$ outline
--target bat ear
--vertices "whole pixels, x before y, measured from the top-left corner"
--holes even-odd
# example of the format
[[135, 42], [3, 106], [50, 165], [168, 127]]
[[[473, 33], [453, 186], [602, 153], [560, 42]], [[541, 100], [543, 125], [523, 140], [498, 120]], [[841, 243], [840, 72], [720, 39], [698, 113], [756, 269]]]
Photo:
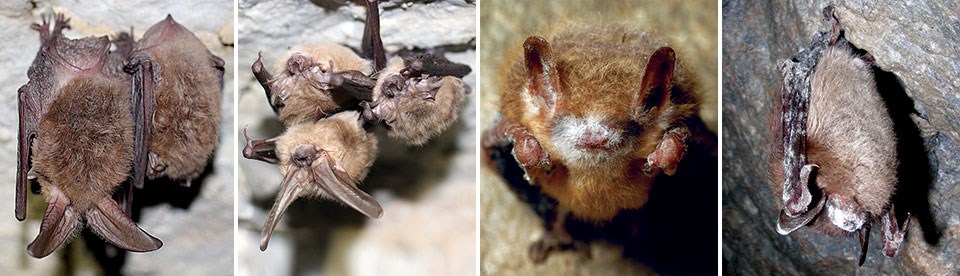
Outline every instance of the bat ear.
[[138, 252], [147, 252], [157, 250], [162, 246], [162, 242], [138, 227], [134, 221], [128, 217], [115, 201], [108, 197], [105, 197], [97, 203], [96, 207], [91, 209], [86, 212], [85, 217], [91, 229], [98, 235], [110, 243], [118, 247], [129, 251]]
[[534, 95], [542, 99], [546, 106], [551, 108], [555, 107], [557, 101], [559, 97], [559, 74], [555, 66], [555, 62], [551, 48], [549, 44], [544, 38], [536, 36], [532, 36], [527, 38], [523, 45], [525, 63], [529, 76], [529, 91]]
[[676, 60], [675, 54], [673, 49], [669, 47], [661, 47], [652, 54], [647, 63], [641, 82], [637, 98], [633, 105], [634, 111], [638, 113], [636, 117], [641, 120], [644, 117], [656, 117], [656, 113], [661, 112], [667, 105], [670, 101], [670, 92], [672, 89], [672, 83]]
[[71, 207], [68, 199], [62, 194], [58, 192], [53, 192], [50, 202], [44, 215], [38, 236], [27, 247], [27, 251], [30, 256], [37, 258], [42, 258], [47, 256], [62, 245], [71, 235], [76, 226], [79, 219], [78, 213]]

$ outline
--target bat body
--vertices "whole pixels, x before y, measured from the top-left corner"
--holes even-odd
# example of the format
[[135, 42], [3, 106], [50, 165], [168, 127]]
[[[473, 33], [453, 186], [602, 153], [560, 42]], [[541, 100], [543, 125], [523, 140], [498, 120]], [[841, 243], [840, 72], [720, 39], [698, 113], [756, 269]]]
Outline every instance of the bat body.
[[[883, 222], [884, 254], [893, 257], [902, 242], [905, 228], [898, 228], [891, 201], [897, 181], [896, 141], [892, 120], [876, 87], [869, 56], [857, 55], [847, 41], [839, 37], [839, 27], [832, 14], [832, 7], [828, 7], [824, 13], [834, 25], [833, 33], [816, 38], [811, 52], [821, 52], [809, 77], [809, 97], [803, 94], [803, 88], [785, 81], [783, 95], [776, 100], [783, 108], [782, 115], [770, 126], [776, 141], [771, 160], [772, 182], [785, 203], [777, 224], [779, 234], [786, 235], [805, 225], [809, 225], [826, 233], [837, 236], [858, 232], [861, 242], [860, 266], [864, 261], [871, 221]], [[789, 139], [800, 136], [801, 150], [790, 152]], [[788, 114], [804, 114], [805, 124], [788, 121]], [[785, 62], [784, 68], [793, 68], [796, 58]], [[782, 70], [786, 78], [793, 78], [793, 70]], [[816, 47], [819, 38], [826, 47]], [[791, 168], [800, 174], [788, 174]]]
[[[361, 99], [368, 99], [373, 81], [365, 77], [373, 73], [372, 64], [355, 53], [347, 47], [331, 43], [312, 43], [293, 47], [277, 64], [273, 75], [265, 82], [264, 87], [268, 94], [268, 99], [286, 127], [306, 122], [311, 122], [346, 109], [356, 109]], [[254, 71], [264, 72], [262, 62], [259, 58], [254, 65]], [[351, 79], [362, 82], [366, 87], [352, 83]]]
[[133, 122], [130, 106], [129, 78], [120, 75], [120, 67], [110, 50], [110, 40], [106, 37], [89, 37], [76, 40], [64, 38], [62, 30], [69, 27], [61, 14], [33, 26], [41, 33], [42, 46], [28, 72], [30, 81], [19, 89], [20, 137], [17, 198], [17, 217], [22, 220], [25, 216], [25, 200], [26, 172], [32, 169], [49, 203], [38, 236], [28, 247], [28, 254], [38, 258], [45, 257], [68, 240], [78, 228], [80, 219], [84, 219], [93, 231], [112, 244], [131, 251], [154, 251], [162, 245], [160, 241], [142, 230], [130, 219], [111, 197], [114, 189], [127, 179], [133, 159]]
[[375, 199], [357, 188], [357, 184], [365, 178], [376, 157], [377, 151], [377, 140], [375, 135], [363, 128], [359, 113], [354, 111], [346, 111], [312, 122], [307, 122], [292, 126], [282, 135], [274, 139], [250, 141], [244, 151], [245, 157], [258, 156], [272, 156], [277, 158], [270, 160], [279, 164], [280, 170], [284, 177], [278, 196], [265, 224], [262, 232], [261, 251], [266, 249], [273, 230], [289, 205], [299, 197], [322, 197], [339, 201], [370, 217], [379, 218], [382, 214], [382, 209]]
[[[459, 111], [463, 107], [468, 89], [459, 77], [450, 75], [446, 76], [421, 74], [416, 76], [404, 76], [403, 70], [410, 68], [402, 57], [394, 57], [389, 60], [385, 69], [380, 72], [374, 91], [373, 101], [371, 105], [373, 115], [383, 121], [388, 129], [388, 136], [410, 145], [421, 145], [440, 134], [448, 128], [457, 120]], [[469, 73], [469, 67], [464, 66], [459, 68], [465, 67]]]
[[218, 144], [221, 92], [223, 84], [224, 64], [223, 60], [213, 55], [196, 36], [169, 16], [148, 29], [133, 51], [130, 67], [135, 71], [139, 91], [145, 98], [140, 119], [146, 143], [138, 143], [138, 161], [140, 173], [145, 169], [146, 176], [151, 179], [164, 176], [174, 180], [183, 180], [188, 183], [202, 172]]
[[510, 64], [500, 91], [500, 109], [502, 117], [484, 135], [482, 143], [486, 149], [508, 145], [513, 146], [513, 155], [524, 171], [527, 181], [540, 187], [543, 193], [557, 201], [559, 218], [550, 218], [547, 222], [548, 233], [530, 248], [531, 258], [538, 262], [546, 259], [546, 252], [572, 242], [562, 227], [565, 215], [569, 215], [581, 220], [602, 223], [610, 220], [622, 210], [641, 208], [647, 201], [651, 186], [670, 181], [686, 151], [686, 145], [692, 134], [688, 124], [696, 119], [698, 107], [695, 83], [677, 60], [676, 55], [666, 42], [646, 32], [621, 25], [593, 26], [576, 25], [563, 28], [544, 37], [530, 36], [523, 44], [523, 55]]

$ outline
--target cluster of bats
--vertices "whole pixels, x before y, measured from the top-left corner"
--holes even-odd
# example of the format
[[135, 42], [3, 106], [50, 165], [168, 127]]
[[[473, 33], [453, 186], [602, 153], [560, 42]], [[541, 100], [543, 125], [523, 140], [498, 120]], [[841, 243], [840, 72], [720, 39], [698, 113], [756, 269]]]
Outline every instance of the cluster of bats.
[[[675, 173], [693, 170], [683, 161], [689, 147], [705, 136], [716, 136], [703, 128], [699, 116], [698, 88], [691, 73], [682, 67], [675, 52], [664, 39], [632, 26], [611, 24], [562, 26], [543, 36], [530, 36], [523, 42], [521, 55], [508, 62], [505, 76], [501, 78], [499, 111], [501, 115], [490, 129], [483, 134], [481, 143], [488, 157], [495, 158], [490, 154], [507, 147], [521, 168], [525, 180], [541, 189], [543, 194], [556, 201], [556, 210], [549, 212], [544, 222], [547, 232], [529, 248], [530, 258], [536, 262], [543, 262], [551, 251], [570, 248], [584, 249], [582, 242], [571, 237], [564, 225], [568, 217], [599, 224], [609, 222], [622, 211], [639, 209], [647, 203], [651, 187], [657, 185], [689, 185], [676, 180]], [[495, 171], [506, 173], [495, 165], [496, 160], [488, 160]]]
[[871, 224], [880, 222], [883, 252], [888, 257], [895, 256], [904, 239], [909, 215], [902, 226], [898, 226], [892, 199], [897, 181], [896, 137], [893, 128], [893, 122], [878, 91], [872, 70], [873, 58], [869, 53], [863, 54], [857, 53], [841, 34], [842, 30], [831, 5], [823, 10], [824, 21], [831, 23], [831, 30], [816, 34], [808, 47], [780, 63], [782, 82], [781, 93], [777, 94], [774, 107], [780, 107], [770, 114], [770, 132], [773, 139], [770, 162], [771, 183], [782, 200], [782, 207], [776, 225], [777, 233], [787, 235], [801, 227], [807, 225], [834, 236], [848, 235], [856, 231], [859, 236], [861, 247], [859, 265], [864, 264]]
[[272, 74], [265, 69], [261, 57], [252, 64], [252, 71], [264, 90], [269, 103], [286, 129], [282, 135], [268, 140], [248, 140], [243, 152], [244, 157], [279, 165], [283, 178], [277, 198], [262, 229], [260, 249], [266, 250], [272, 232], [290, 204], [301, 196], [321, 197], [336, 200], [371, 218], [379, 218], [383, 211], [376, 199], [356, 187], [365, 177], [376, 158], [378, 142], [373, 130], [377, 126], [385, 127], [389, 137], [408, 145], [421, 145], [442, 133], [455, 122], [470, 90], [461, 79], [471, 71], [467, 65], [453, 63], [433, 53], [400, 53], [389, 59], [384, 51], [379, 30], [379, 8], [376, 0], [367, 0], [365, 26], [360, 55], [343, 45], [328, 43], [313, 43], [292, 47], [276, 66]]
[[64, 36], [63, 30], [70, 28], [69, 21], [61, 13], [43, 17], [42, 23], [31, 25], [40, 34], [41, 46], [28, 72], [29, 82], [18, 89], [19, 134], [16, 200], [16, 219], [26, 219], [26, 198], [28, 182], [37, 181], [48, 204], [38, 235], [27, 247], [27, 253], [36, 258], [45, 257], [65, 243], [81, 228], [81, 219], [95, 233], [111, 244], [128, 251], [143, 252], [156, 250], [162, 246], [161, 241], [140, 228], [129, 216], [133, 188], [143, 188], [144, 179], [166, 178], [188, 184], [203, 171], [217, 146], [224, 61], [213, 55], [192, 33], [169, 16], [148, 29], [140, 40], [136, 42], [129, 33], [120, 33], [111, 38], [106, 36], [71, 39]]

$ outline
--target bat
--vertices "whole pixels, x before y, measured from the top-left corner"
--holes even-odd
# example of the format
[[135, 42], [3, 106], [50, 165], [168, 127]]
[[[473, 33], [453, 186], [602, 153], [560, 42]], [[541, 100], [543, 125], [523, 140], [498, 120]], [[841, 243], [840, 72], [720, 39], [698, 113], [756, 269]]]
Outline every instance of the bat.
[[254, 74], [265, 90], [268, 100], [282, 122], [287, 126], [314, 121], [344, 110], [356, 109], [361, 100], [371, 100], [374, 80], [366, 76], [373, 73], [373, 65], [345, 46], [331, 43], [310, 43], [291, 48], [286, 55], [277, 65], [273, 75], [263, 69], [262, 56], [251, 66]]
[[386, 127], [388, 136], [410, 145], [421, 145], [444, 132], [457, 120], [459, 111], [463, 107], [469, 87], [464, 84], [461, 78], [471, 70], [468, 66], [457, 64], [429, 55], [410, 58], [394, 57], [390, 59], [386, 68], [382, 70], [373, 91], [373, 102], [363, 103], [365, 120], [382, 121]]
[[124, 69], [133, 75], [133, 89], [140, 97], [135, 97], [138, 101], [134, 103], [136, 143], [134, 186], [141, 189], [145, 177], [151, 179], [167, 177], [173, 180], [182, 180], [186, 186], [203, 171], [218, 144], [221, 92], [223, 85], [224, 61], [211, 53], [195, 35], [168, 15], [165, 19], [150, 27], [132, 49], [130, 60]]
[[121, 72], [122, 55], [130, 51], [122, 45], [130, 45], [128, 36], [120, 35], [115, 53], [110, 51], [111, 41], [106, 37], [89, 37], [78, 39], [67, 39], [61, 32], [68, 27], [68, 21], [61, 13], [43, 18], [43, 24], [33, 24], [32, 28], [40, 33], [41, 47], [28, 72], [29, 82], [18, 89], [19, 139], [18, 150], [16, 218], [22, 221], [26, 216], [26, 189], [29, 173], [37, 180], [48, 203], [38, 235], [27, 247], [27, 253], [36, 258], [43, 258], [65, 243], [80, 227], [79, 220], [84, 219], [91, 230], [108, 242], [122, 249], [139, 252], [153, 251], [161, 247], [162, 242], [138, 227], [111, 197], [113, 190], [128, 178], [134, 157], [133, 120], [130, 107], [131, 95], [127, 79]]
[[503, 147], [512, 147], [512, 156], [521, 167], [527, 182], [540, 187], [545, 195], [556, 200], [558, 209], [547, 221], [547, 232], [529, 248], [530, 257], [535, 262], [545, 261], [549, 251], [577, 245], [563, 227], [566, 217], [602, 224], [612, 219], [623, 210], [639, 209], [647, 202], [650, 188], [655, 185], [679, 185], [683, 183], [669, 183], [678, 169], [690, 143], [706, 131], [694, 126], [698, 120], [697, 85], [666, 41], [645, 31], [622, 25], [564, 25], [543, 36], [530, 36], [522, 43], [522, 55], [513, 58], [500, 82], [500, 116], [491, 128], [484, 132], [481, 143], [487, 153]]
[[243, 157], [278, 164], [283, 177], [278, 196], [262, 229], [260, 249], [266, 251], [271, 234], [289, 206], [296, 199], [304, 196], [319, 197], [336, 200], [349, 206], [368, 217], [377, 218], [382, 216], [382, 208], [374, 198], [358, 188], [357, 184], [365, 178], [377, 155], [377, 140], [374, 134], [364, 129], [360, 114], [354, 111], [346, 111], [312, 122], [306, 122], [289, 127], [281, 136], [267, 140], [251, 140], [247, 137], [247, 144], [243, 151]]
[[783, 206], [777, 221], [777, 233], [787, 235], [803, 226], [809, 225], [830, 235], [839, 236], [857, 232], [861, 242], [860, 266], [865, 260], [871, 222], [879, 221], [882, 226], [883, 253], [890, 257], [895, 256], [904, 239], [909, 216], [902, 227], [898, 227], [893, 205], [891, 199], [897, 182], [896, 173], [897, 166], [896, 143], [892, 120], [878, 91], [871, 67], [873, 62], [873, 56], [857, 54], [849, 43], [841, 35], [841, 27], [834, 13], [834, 6], [828, 6], [823, 10], [824, 20], [832, 24], [832, 30], [818, 33], [809, 47], [780, 63], [780, 69], [783, 80], [781, 92], [774, 101], [780, 106], [770, 127], [774, 141], [770, 162], [771, 181], [782, 200]]

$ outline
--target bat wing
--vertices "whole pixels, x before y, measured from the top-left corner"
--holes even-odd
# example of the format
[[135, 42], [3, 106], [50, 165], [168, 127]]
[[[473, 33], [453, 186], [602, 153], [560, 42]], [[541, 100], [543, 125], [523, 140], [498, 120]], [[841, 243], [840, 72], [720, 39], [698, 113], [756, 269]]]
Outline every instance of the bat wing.
[[466, 65], [457, 63], [450, 61], [442, 56], [428, 53], [421, 53], [419, 54], [408, 55], [403, 57], [405, 65], [410, 72], [404, 75], [415, 74], [424, 74], [432, 76], [454, 76], [461, 79], [472, 71], [470, 67]]
[[79, 213], [74, 210], [70, 204], [68, 199], [61, 193], [53, 191], [50, 201], [43, 218], [38, 236], [27, 247], [27, 251], [30, 256], [37, 258], [42, 258], [47, 256], [62, 245], [71, 235], [76, 226], [79, 219]]
[[361, 56], [366, 59], [374, 61], [374, 67], [375, 71], [380, 71], [385, 67], [387, 61], [380, 34], [378, 0], [366, 0], [365, 3], [367, 7], [365, 24], [361, 47]]
[[17, 220], [22, 221], [26, 218], [26, 192], [28, 181], [28, 174], [30, 167], [31, 146], [33, 141], [37, 135], [38, 123], [40, 115], [40, 99], [38, 99], [38, 93], [33, 93], [28, 86], [23, 86], [18, 91], [18, 152], [17, 167], [16, 200], [15, 212]]
[[373, 218], [380, 218], [382, 215], [382, 208], [379, 204], [373, 197], [356, 187], [357, 181], [351, 177], [344, 171], [334, 168], [335, 161], [328, 155], [326, 159], [318, 159], [321, 163], [313, 168], [312, 172], [316, 184], [325, 192], [339, 201], [353, 208], [366, 216]]
[[341, 71], [336, 73], [342, 80], [339, 85], [334, 87], [334, 91], [348, 94], [359, 100], [368, 102], [373, 101], [373, 89], [376, 84], [376, 80], [365, 75], [359, 71], [348, 70], [350, 71]]
[[131, 64], [127, 66], [127, 71], [133, 73], [132, 108], [132, 113], [134, 120], [134, 128], [135, 144], [133, 186], [137, 188], [143, 188], [143, 184], [146, 174], [146, 170], [148, 165], [149, 147], [150, 138], [152, 130], [152, 122], [154, 113], [156, 109], [156, 81], [160, 75], [160, 68], [157, 63], [144, 54], [136, 57], [132, 60]]
[[157, 250], [162, 246], [162, 242], [137, 226], [135, 222], [127, 216], [117, 203], [109, 197], [104, 197], [97, 205], [86, 212], [85, 217], [91, 229], [98, 235], [110, 243], [118, 247], [129, 251], [138, 252], [147, 252]]

